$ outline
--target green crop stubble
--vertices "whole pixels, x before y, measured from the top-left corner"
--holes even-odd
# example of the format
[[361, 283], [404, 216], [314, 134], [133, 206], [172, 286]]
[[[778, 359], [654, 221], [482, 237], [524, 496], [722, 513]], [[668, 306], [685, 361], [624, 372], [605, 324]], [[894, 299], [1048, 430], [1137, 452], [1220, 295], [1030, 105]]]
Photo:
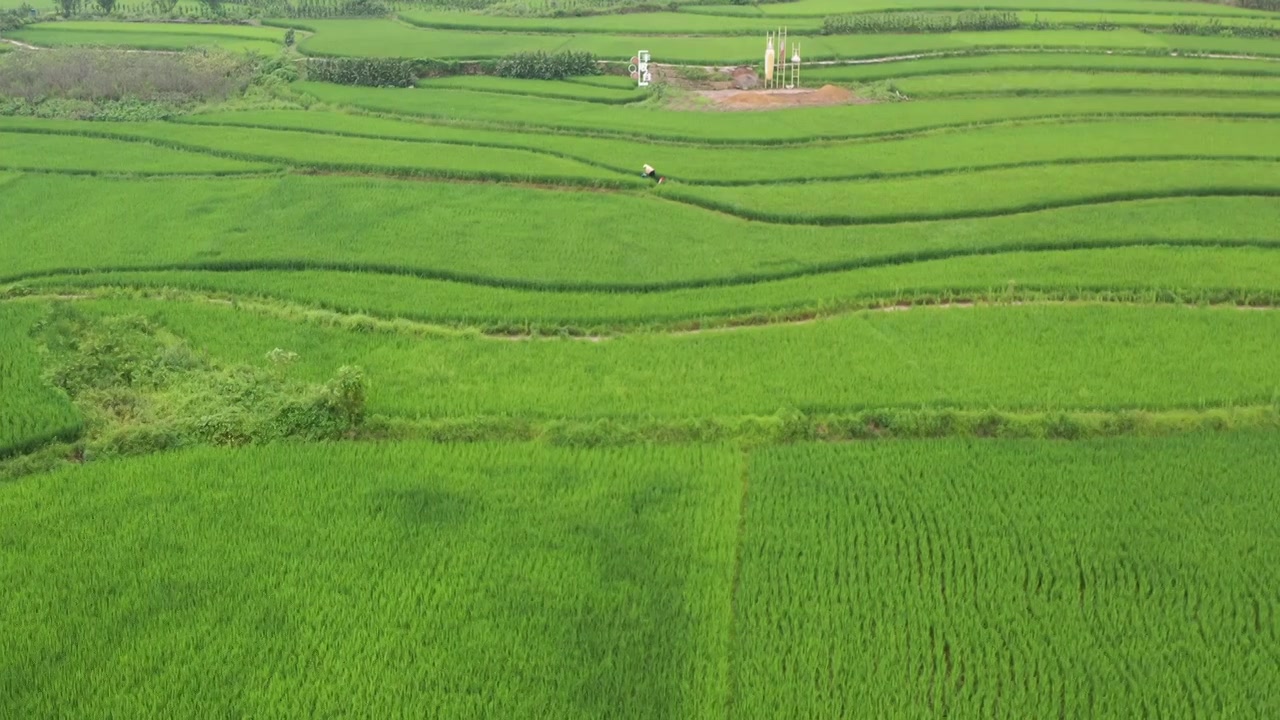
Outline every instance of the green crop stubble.
[[1129, 248], [994, 254], [871, 268], [744, 285], [644, 293], [583, 293], [530, 291], [388, 275], [316, 271], [294, 271], [93, 273], [53, 277], [27, 283], [36, 288], [138, 287], [158, 290], [168, 288], [230, 294], [241, 299], [276, 298], [313, 307], [493, 330], [554, 332], [561, 328], [585, 332], [685, 323], [700, 324], [736, 319], [747, 323], [775, 316], [834, 313], [869, 304], [903, 302], [930, 303], [981, 297], [997, 300], [1042, 294], [1067, 298], [1099, 293], [1141, 301], [1280, 303], [1276, 251], [1245, 248], [1137, 247]]
[[[449, 183], [417, 183], [359, 178], [282, 177], [242, 179], [127, 180], [32, 175], [8, 184], [0, 198], [0, 214], [12, 219], [0, 241], [0, 253], [7, 257], [3, 280], [67, 269], [365, 269], [549, 289], [659, 289], [783, 278], [866, 265], [1002, 251], [1164, 243], [1274, 245], [1277, 241], [1280, 207], [1268, 198], [1221, 198], [1158, 200], [1061, 209], [1007, 217], [852, 227], [775, 226], [747, 221], [649, 197]], [[163, 190], [165, 203], [139, 201]], [[42, 214], [19, 211], [40, 204]]]
[[7, 669], [0, 677], [0, 716], [34, 718], [79, 714], [144, 718], [243, 713], [260, 716], [372, 714], [382, 717], [712, 717], [722, 702], [739, 479], [739, 454], [717, 447], [647, 447], [585, 451], [526, 445], [363, 444], [195, 450], [106, 463], [0, 486], [0, 651]]
[[978, 717], [1010, 714], [1023, 717], [1214, 713], [1225, 707], [1246, 715], [1267, 716], [1280, 700], [1274, 683], [1277, 567], [1266, 559], [1280, 552], [1275, 516], [1280, 506], [1272, 476], [1280, 455], [1271, 435], [1239, 434], [1075, 443], [940, 441], [798, 446], [763, 450], [752, 457], [736, 603], [733, 657], [734, 715], [777, 718], [850, 716], [871, 707], [884, 717], [929, 710], [929, 714]]
[[65, 395], [48, 385], [41, 376], [41, 358], [27, 331], [40, 315], [42, 309], [36, 305], [0, 304], [0, 414], [0, 458], [30, 449], [55, 439], [70, 439], [79, 434], [83, 424], [79, 414]]
[[735, 417], [772, 414], [785, 407], [809, 413], [839, 413], [880, 408], [998, 408], [1006, 410], [1160, 409], [1265, 405], [1280, 398], [1280, 358], [1272, 350], [1280, 333], [1280, 313], [1216, 309], [1087, 305], [960, 308], [861, 313], [814, 323], [688, 335], [637, 335], [596, 343], [573, 340], [511, 341], [462, 337], [432, 339], [342, 331], [251, 314], [215, 305], [114, 300], [81, 302], [79, 306], [93, 312], [153, 314], [178, 335], [230, 362], [264, 363], [264, 354], [277, 347], [299, 353], [303, 379], [320, 381], [344, 363], [360, 366], [370, 374], [370, 411], [407, 418], [469, 418], [498, 416], [544, 419]]

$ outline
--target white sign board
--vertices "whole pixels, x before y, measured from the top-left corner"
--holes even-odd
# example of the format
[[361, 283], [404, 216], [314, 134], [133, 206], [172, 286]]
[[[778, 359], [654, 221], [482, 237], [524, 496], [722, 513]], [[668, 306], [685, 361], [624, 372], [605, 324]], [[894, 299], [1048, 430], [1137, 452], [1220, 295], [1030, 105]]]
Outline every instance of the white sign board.
[[650, 57], [650, 52], [646, 50], [640, 50], [635, 57], [632, 58], [629, 70], [632, 78], [638, 80], [638, 86], [643, 87], [649, 85], [652, 79], [652, 75], [649, 69]]

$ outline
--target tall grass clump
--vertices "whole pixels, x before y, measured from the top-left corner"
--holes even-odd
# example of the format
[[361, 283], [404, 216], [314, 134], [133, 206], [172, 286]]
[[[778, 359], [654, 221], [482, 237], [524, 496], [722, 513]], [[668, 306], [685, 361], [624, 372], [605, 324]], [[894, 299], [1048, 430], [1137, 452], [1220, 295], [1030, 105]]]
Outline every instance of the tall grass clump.
[[311, 58], [305, 61], [305, 77], [310, 80], [345, 85], [380, 87], [409, 87], [413, 85], [418, 75], [414, 62], [408, 60], [377, 58]]
[[555, 53], [537, 52], [518, 53], [501, 58], [495, 65], [495, 74], [504, 77], [532, 79], [558, 80], [570, 77], [602, 74], [595, 55], [589, 52], [566, 51]]
[[1016, 12], [998, 12], [977, 11], [956, 13], [908, 13], [904, 12], [853, 14], [823, 17], [822, 33], [827, 35], [844, 34], [896, 33], [941, 33], [963, 31], [992, 31], [1018, 28], [1020, 23]]
[[287, 369], [298, 360], [296, 353], [277, 348], [266, 354], [266, 364], [218, 363], [153, 322], [136, 315], [102, 315], [80, 312], [69, 305], [57, 304], [34, 328], [47, 353], [45, 373], [50, 382], [68, 395], [87, 418], [87, 452], [91, 455], [136, 454], [195, 444], [236, 445], [291, 439], [323, 440], [347, 437], [358, 431], [365, 419], [366, 382], [360, 369], [345, 366], [324, 383], [308, 383], [293, 379]]

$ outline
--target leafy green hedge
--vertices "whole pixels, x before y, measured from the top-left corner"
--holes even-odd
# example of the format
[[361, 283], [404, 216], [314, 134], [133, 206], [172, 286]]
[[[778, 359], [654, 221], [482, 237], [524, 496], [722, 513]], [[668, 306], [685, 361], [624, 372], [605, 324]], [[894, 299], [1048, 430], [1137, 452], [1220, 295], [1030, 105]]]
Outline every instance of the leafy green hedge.
[[551, 54], [542, 51], [518, 53], [501, 58], [494, 67], [494, 74], [505, 77], [552, 80], [575, 76], [598, 75], [601, 71], [594, 54], [587, 52], [567, 51]]
[[896, 13], [854, 14], [824, 17], [822, 28], [822, 34], [907, 33], [938, 33], [958, 31], [980, 31], [1012, 29], [1020, 27], [1017, 12], [966, 12], [949, 14], [931, 13]]
[[419, 74], [416, 62], [397, 59], [363, 58], [341, 58], [323, 59], [313, 58], [305, 61], [304, 67], [306, 79], [339, 84], [381, 87], [411, 87]]

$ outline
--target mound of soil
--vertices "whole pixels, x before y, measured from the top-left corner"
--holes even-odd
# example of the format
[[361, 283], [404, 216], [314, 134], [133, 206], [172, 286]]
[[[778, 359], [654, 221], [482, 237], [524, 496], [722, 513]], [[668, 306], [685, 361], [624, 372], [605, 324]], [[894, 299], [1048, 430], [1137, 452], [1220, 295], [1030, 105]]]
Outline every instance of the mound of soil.
[[796, 107], [838, 105], [843, 104], [866, 103], [871, 101], [859, 97], [847, 89], [831, 85], [826, 85], [816, 90], [802, 88], [746, 91], [728, 90], [705, 91], [699, 94], [710, 99], [719, 109], [730, 110], [763, 110]]

